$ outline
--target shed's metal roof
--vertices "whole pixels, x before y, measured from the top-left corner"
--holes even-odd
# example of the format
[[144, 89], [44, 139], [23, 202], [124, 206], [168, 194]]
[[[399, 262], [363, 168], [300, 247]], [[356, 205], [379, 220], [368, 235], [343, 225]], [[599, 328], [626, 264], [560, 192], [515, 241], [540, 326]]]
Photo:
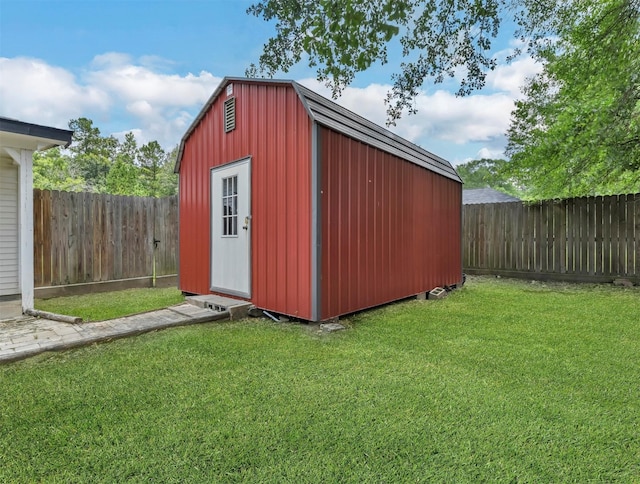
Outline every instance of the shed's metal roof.
[[230, 82], [273, 84], [289, 84], [294, 88], [308, 113], [311, 119], [321, 125], [430, 170], [455, 181], [462, 182], [458, 174], [449, 162], [431, 153], [386, 129], [385, 129], [292, 80], [274, 80], [225, 77], [198, 115], [183, 137], [180, 146], [176, 163], [175, 172], [179, 171], [185, 143], [225, 86]]
[[496, 190], [489, 188], [484, 188], [480, 189], [463, 189], [463, 204], [475, 204], [496, 203], [500, 203], [520, 201], [520, 199]]

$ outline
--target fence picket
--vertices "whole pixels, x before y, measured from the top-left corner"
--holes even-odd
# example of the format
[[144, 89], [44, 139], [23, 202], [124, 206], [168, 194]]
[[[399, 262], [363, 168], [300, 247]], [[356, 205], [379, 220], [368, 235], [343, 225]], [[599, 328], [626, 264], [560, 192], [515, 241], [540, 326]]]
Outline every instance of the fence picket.
[[576, 272], [580, 274], [588, 274], [588, 225], [589, 221], [587, 200], [583, 197], [576, 199], [576, 206], [579, 213], [578, 223], [576, 228], [578, 235], [576, 242], [576, 257], [578, 264]]
[[618, 267], [618, 272], [621, 276], [628, 272], [627, 263], [627, 249], [629, 240], [628, 231], [629, 227], [633, 222], [629, 220], [628, 213], [627, 195], [618, 195], [618, 214], [619, 226], [618, 249], [619, 258]]
[[611, 199], [611, 275], [619, 275], [620, 254], [619, 249], [619, 224], [620, 220], [618, 210], [619, 210], [618, 197], [614, 195]]
[[[478, 266], [480, 262], [480, 246], [479, 248], [480, 240], [480, 224], [476, 222], [473, 226], [472, 233], [472, 247], [473, 259], [476, 266]], [[470, 216], [474, 218], [474, 220], [478, 221], [480, 216], [479, 206], [472, 207], [472, 212]]]
[[514, 205], [518, 214], [517, 221], [518, 222], [517, 229], [515, 232], [515, 249], [516, 253], [514, 257], [515, 262], [514, 267], [518, 270], [525, 270], [524, 266], [523, 257], [524, 250], [523, 243], [523, 234], [525, 222], [525, 216], [524, 212], [525, 206], [522, 204]]
[[594, 258], [594, 275], [604, 275], [603, 264], [603, 232], [604, 228], [603, 207], [603, 199], [601, 196], [593, 197], [594, 203], [594, 223], [595, 227], [594, 244], [595, 249]]
[[545, 264], [543, 268], [543, 272], [548, 272], [554, 270], [554, 213], [554, 200], [549, 200], [544, 203], [545, 215], [545, 224], [544, 222], [546, 257]]
[[559, 263], [559, 268], [560, 274], [566, 274], [567, 270], [567, 200], [561, 200], [559, 204], [558, 217], [559, 217], [558, 230], [558, 249], [557, 251]]
[[[34, 240], [43, 240], [43, 227], [42, 212], [43, 198], [42, 191], [36, 189], [34, 192], [34, 202], [33, 200], [34, 215], [33, 220]], [[36, 247], [34, 246], [34, 285], [43, 284], [44, 273], [43, 262], [44, 255], [42, 246]]]

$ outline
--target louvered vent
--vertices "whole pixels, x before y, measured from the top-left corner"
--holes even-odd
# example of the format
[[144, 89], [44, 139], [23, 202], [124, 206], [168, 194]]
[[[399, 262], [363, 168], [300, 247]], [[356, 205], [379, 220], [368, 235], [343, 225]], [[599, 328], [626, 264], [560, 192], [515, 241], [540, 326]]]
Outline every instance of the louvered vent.
[[229, 132], [235, 129], [236, 122], [235, 109], [235, 97], [227, 99], [224, 103], [224, 126], [225, 132]]

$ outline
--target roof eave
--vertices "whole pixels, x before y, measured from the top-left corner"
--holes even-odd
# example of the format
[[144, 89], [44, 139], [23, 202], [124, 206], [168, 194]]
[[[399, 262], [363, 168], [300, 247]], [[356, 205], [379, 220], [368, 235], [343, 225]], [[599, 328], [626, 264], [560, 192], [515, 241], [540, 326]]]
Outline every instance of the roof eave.
[[56, 146], [68, 147], [72, 142], [73, 131], [69, 130], [46, 126], [25, 122], [10, 118], [0, 117], [0, 131], [8, 133], [40, 139], [44, 142], [44, 150]]

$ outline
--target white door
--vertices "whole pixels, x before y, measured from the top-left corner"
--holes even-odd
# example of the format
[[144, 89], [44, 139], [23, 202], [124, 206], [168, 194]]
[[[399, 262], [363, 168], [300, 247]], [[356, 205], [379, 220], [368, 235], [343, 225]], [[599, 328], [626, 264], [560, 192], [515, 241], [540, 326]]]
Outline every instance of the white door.
[[217, 292], [246, 297], [251, 296], [251, 244], [250, 157], [224, 166], [212, 169], [211, 174], [211, 252], [211, 289]]
[[0, 158], [0, 296], [20, 294], [19, 268], [18, 209], [18, 167], [11, 162]]

